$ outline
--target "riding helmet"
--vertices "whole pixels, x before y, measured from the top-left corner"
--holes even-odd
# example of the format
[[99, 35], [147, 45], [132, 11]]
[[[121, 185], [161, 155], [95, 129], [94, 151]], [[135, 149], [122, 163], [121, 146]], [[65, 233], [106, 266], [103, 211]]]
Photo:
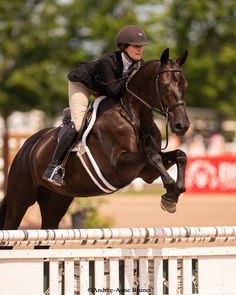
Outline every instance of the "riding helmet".
[[126, 45], [137, 45], [142, 46], [147, 44], [148, 42], [145, 34], [143, 30], [140, 28], [134, 25], [127, 25], [120, 29], [116, 37], [116, 43], [117, 47], [123, 50], [123, 46]]

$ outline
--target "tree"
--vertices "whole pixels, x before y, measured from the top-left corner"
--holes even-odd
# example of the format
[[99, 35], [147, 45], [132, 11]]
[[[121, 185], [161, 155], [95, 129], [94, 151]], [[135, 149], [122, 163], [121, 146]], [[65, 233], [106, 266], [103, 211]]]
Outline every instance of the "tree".
[[0, 83], [1, 87], [0, 100], [0, 114], [6, 119], [13, 110], [27, 110], [33, 108], [39, 108], [51, 114], [59, 112], [67, 103], [67, 82], [66, 75], [73, 65], [86, 59], [95, 58], [107, 51], [115, 50], [114, 39], [116, 33], [121, 26], [131, 23], [140, 25], [146, 29], [150, 42], [144, 54], [145, 59], [157, 58], [165, 47], [171, 47], [171, 56], [177, 56], [187, 47], [189, 51], [189, 57], [185, 70], [190, 83], [188, 105], [193, 106], [209, 107], [213, 106], [223, 115], [236, 118], [235, 84], [234, 73], [236, 54], [234, 50], [235, 44], [236, 4], [234, 0], [212, 0], [206, 1], [190, 0], [186, 2], [185, 0], [157, 1], [123, 0], [89, 0], [85, 1], [67, 0], [13, 0], [0, 2]]
[[58, 27], [57, 22], [53, 20], [59, 8], [50, 4], [50, 0], [46, 5], [41, 1], [10, 1], [12, 2], [3, 1], [0, 5], [1, 16], [0, 47], [0, 56], [1, 60], [0, 65], [1, 74], [0, 79], [1, 90], [0, 99], [0, 114], [6, 119], [14, 110], [28, 110], [36, 107], [52, 111], [56, 101], [60, 101], [66, 93], [61, 83], [64, 79], [62, 75], [63, 68], [59, 72], [59, 62], [54, 54], [57, 48], [59, 36], [55, 37], [55, 32]]
[[236, 119], [236, 81], [235, 77], [236, 67], [236, 53], [235, 49], [236, 41], [236, 33], [235, 29], [236, 23], [236, 2], [233, 0], [210, 0], [206, 1], [192, 0], [187, 1], [181, 0], [172, 0], [168, 6], [166, 16], [163, 20], [168, 38], [172, 41], [172, 46], [178, 54], [186, 48], [189, 50], [189, 58], [186, 67], [186, 74], [189, 81], [188, 101], [188, 105], [198, 107], [207, 107], [216, 109], [222, 116]]
[[26, 110], [34, 108], [38, 108], [50, 113], [57, 113], [67, 102], [67, 86], [66, 75], [71, 67], [82, 60], [93, 58], [108, 50], [114, 50], [114, 34], [123, 24], [136, 22], [136, 16], [128, 4], [129, 1], [102, 1], [90, 0], [86, 1], [38, 0], [14, 0], [10, 1], [1, 1], [0, 6], [0, 82], [1, 87], [0, 102], [0, 113], [5, 119], [15, 110]]

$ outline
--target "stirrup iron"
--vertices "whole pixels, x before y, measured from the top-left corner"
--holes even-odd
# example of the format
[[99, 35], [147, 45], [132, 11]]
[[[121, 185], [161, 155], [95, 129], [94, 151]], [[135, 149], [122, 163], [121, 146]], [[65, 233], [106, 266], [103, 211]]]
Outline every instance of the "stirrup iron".
[[61, 175], [60, 178], [61, 176], [61, 180], [63, 180], [65, 175], [65, 166], [61, 165], [59, 165], [55, 167], [51, 175], [48, 179], [48, 181], [59, 186], [61, 186], [61, 183], [60, 185], [57, 181], [56, 182], [53, 178], [55, 174], [56, 174], [60, 175], [59, 173], [60, 170]]
[[55, 167], [50, 178], [50, 179], [57, 173], [61, 170], [61, 178], [63, 179], [65, 175], [65, 167], [63, 165], [59, 165]]

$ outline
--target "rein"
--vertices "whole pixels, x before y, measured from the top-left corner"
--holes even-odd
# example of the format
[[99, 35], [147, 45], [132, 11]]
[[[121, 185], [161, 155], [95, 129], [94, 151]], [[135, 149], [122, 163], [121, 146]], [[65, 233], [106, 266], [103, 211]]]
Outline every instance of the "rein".
[[128, 76], [124, 76], [122, 77], [109, 82], [103, 82], [98, 74], [97, 76], [96, 74], [95, 79], [99, 84], [100, 84], [105, 86], [110, 85], [117, 82], [124, 80], [127, 80], [128, 78]]
[[[139, 67], [136, 71], [132, 72], [132, 73], [128, 78], [126, 82], [126, 91], [130, 93], [131, 95], [137, 99], [148, 108], [152, 111], [157, 113], [161, 115], [165, 118], [165, 125], [166, 141], [165, 146], [160, 150], [164, 150], [168, 147], [169, 139], [169, 132], [168, 128], [169, 124], [169, 112], [173, 111], [176, 107], [183, 105], [187, 104], [186, 103], [185, 101], [179, 101], [168, 107], [164, 107], [159, 93], [158, 80], [160, 74], [167, 72], [182, 72], [182, 69], [162, 69], [158, 71], [157, 72], [155, 81], [156, 87], [156, 91], [158, 95], [160, 98], [160, 106], [161, 110], [155, 107], [153, 107], [139, 96], [132, 91], [128, 88], [128, 84], [132, 79], [139, 69]], [[133, 123], [132, 115], [125, 109], [131, 119], [132, 123]], [[122, 104], [124, 107], [124, 104], [122, 100]]]

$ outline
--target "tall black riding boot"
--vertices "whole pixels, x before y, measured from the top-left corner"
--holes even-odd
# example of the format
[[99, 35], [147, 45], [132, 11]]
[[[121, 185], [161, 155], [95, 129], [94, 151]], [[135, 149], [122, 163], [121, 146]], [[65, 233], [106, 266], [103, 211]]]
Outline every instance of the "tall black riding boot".
[[73, 122], [71, 122], [68, 127], [63, 134], [58, 143], [54, 152], [53, 157], [48, 167], [44, 173], [43, 175], [43, 179], [53, 183], [54, 184], [60, 186], [65, 185], [65, 183], [63, 179], [64, 177], [64, 173], [62, 173], [62, 168], [60, 165], [62, 162], [68, 150], [73, 143], [77, 135], [77, 131], [76, 130]]

